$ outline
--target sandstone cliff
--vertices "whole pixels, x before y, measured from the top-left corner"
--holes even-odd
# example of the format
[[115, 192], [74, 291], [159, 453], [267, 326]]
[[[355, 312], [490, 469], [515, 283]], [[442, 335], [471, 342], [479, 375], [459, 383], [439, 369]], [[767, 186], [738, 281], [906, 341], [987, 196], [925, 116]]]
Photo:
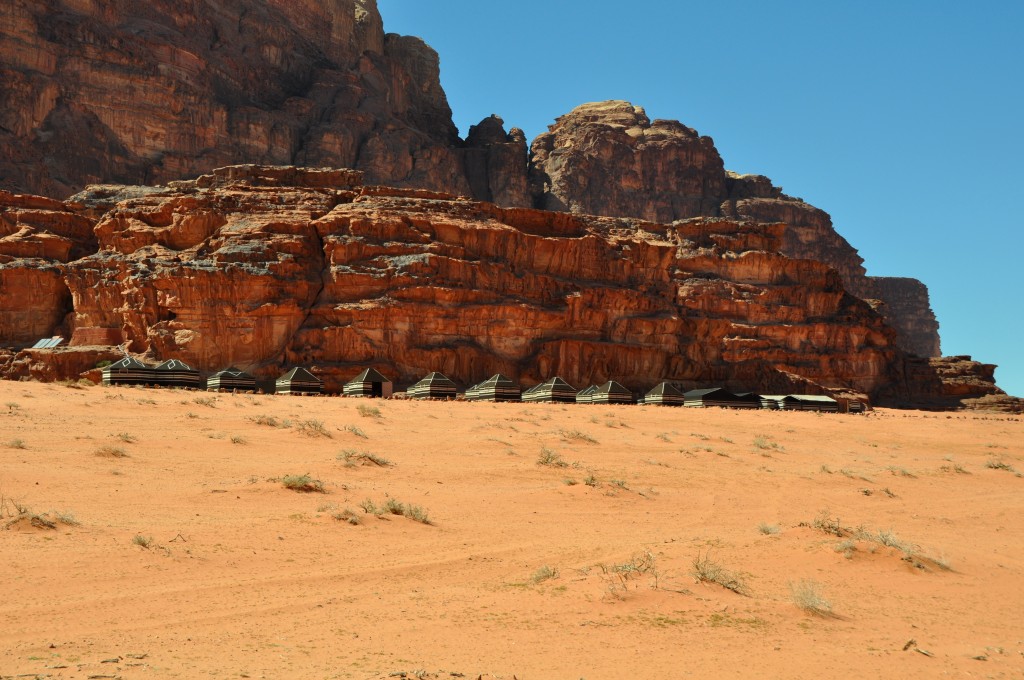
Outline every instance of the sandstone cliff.
[[[491, 140], [478, 148], [460, 141], [439, 78], [438, 55], [417, 38], [385, 34], [375, 0], [238, 0], [197, 0], [192, 2], [113, 0], [11, 0], [0, 5], [0, 161], [0, 189], [63, 197], [92, 183], [113, 182], [151, 184], [195, 176], [220, 166], [242, 162], [359, 168], [370, 181], [442, 190], [517, 204], [527, 197], [506, 174], [516, 165], [496, 160], [480, 169], [480, 156], [499, 158], [509, 154]], [[525, 156], [517, 173], [525, 185]], [[511, 147], [525, 146], [525, 141], [511, 140]]]
[[[0, 295], [3, 328], [29, 328], [18, 315], [29, 309], [41, 316], [33, 335], [66, 334], [75, 346], [121, 344], [152, 359], [183, 358], [209, 373], [234, 363], [269, 378], [294, 363], [312, 366], [335, 391], [362, 366], [372, 365], [407, 385], [431, 370], [441, 370], [466, 385], [501, 371], [526, 384], [559, 374], [577, 385], [615, 379], [638, 391], [666, 378], [692, 386], [712, 383], [770, 391], [862, 392], [897, 404], [937, 390], [935, 373], [908, 363], [892, 331], [869, 305], [847, 292], [836, 270], [813, 260], [789, 258], [778, 252], [786, 237], [786, 226], [722, 218], [695, 218], [670, 224], [498, 206], [428, 191], [364, 186], [356, 171], [248, 166], [225, 168], [199, 178], [155, 188], [97, 186], [67, 202], [0, 194], [0, 217], [10, 233], [3, 271], [11, 274], [12, 296]], [[0, 368], [9, 376], [74, 371], [102, 354], [89, 347], [58, 352], [49, 367], [36, 351], [0, 357]], [[85, 256], [63, 260], [66, 247], [39, 258], [30, 250], [43, 232], [80, 244]], [[49, 291], [27, 306], [17, 298], [28, 290]], [[970, 395], [999, 391], [980, 379]], [[81, 238], [91, 224], [93, 240]]]
[[834, 229], [828, 213], [784, 193], [767, 178], [759, 175], [740, 175], [726, 171], [712, 140], [675, 121], [650, 120], [643, 109], [622, 100], [585, 104], [558, 119], [545, 134], [538, 137], [532, 145], [530, 184], [535, 206], [547, 209], [623, 217], [634, 217], [665, 222], [699, 216], [720, 216], [764, 222], [785, 222], [787, 228], [780, 251], [792, 257], [811, 259], [829, 264], [841, 274], [849, 291], [863, 299], [880, 300], [879, 310], [897, 332], [901, 348], [924, 357], [939, 355], [938, 325], [929, 304], [926, 287], [910, 279], [877, 279], [867, 276], [858, 252]]

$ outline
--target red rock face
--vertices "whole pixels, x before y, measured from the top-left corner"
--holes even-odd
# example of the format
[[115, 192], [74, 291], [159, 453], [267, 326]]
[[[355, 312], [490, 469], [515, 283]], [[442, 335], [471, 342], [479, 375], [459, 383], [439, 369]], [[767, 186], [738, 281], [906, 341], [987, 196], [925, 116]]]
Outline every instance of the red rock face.
[[[0, 6], [0, 157], [0, 188], [63, 197], [90, 184], [108, 182], [151, 184], [195, 176], [218, 167], [242, 162], [359, 168], [370, 181], [470, 194], [472, 181], [483, 199], [492, 194], [511, 203], [524, 198], [467, 171], [464, 149], [439, 80], [438, 55], [417, 38], [385, 35], [375, 0], [260, 0], [175, 2], [171, 1], [11, 0]], [[525, 161], [522, 157], [517, 175], [525, 185]]]
[[896, 331], [900, 348], [927, 358], [939, 354], [938, 328], [924, 285], [908, 279], [878, 281], [866, 275], [861, 256], [836, 230], [827, 212], [785, 194], [765, 176], [727, 173], [712, 140], [675, 121], [650, 121], [642, 109], [621, 100], [581, 105], [561, 118], [533, 143], [530, 176], [535, 205], [546, 209], [624, 217], [636, 217], [665, 222], [699, 216], [719, 216], [763, 222], [781, 222], [787, 226], [779, 251], [789, 256], [827, 263], [840, 273], [849, 291], [864, 299], [880, 299], [879, 310]]

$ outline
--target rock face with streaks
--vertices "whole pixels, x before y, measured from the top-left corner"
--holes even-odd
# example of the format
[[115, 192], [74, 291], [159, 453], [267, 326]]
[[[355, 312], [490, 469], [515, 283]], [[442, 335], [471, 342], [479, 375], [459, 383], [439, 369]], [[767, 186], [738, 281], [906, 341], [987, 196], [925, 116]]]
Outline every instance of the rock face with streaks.
[[622, 100], [584, 104], [559, 119], [533, 142], [529, 184], [536, 208], [622, 217], [634, 217], [663, 222], [702, 216], [785, 223], [787, 227], [780, 250], [788, 256], [826, 262], [840, 273], [849, 291], [861, 298], [883, 302], [878, 308], [898, 334], [898, 342], [904, 350], [926, 357], [939, 355], [938, 325], [928, 302], [927, 288], [912, 279], [879, 279], [867, 276], [859, 253], [834, 229], [829, 214], [783, 192], [764, 175], [741, 175], [726, 171], [712, 140], [675, 121], [650, 120], [643, 109]]
[[[197, 0], [193, 2], [112, 0], [11, 0], [0, 6], [0, 159], [0, 189], [63, 197], [92, 183], [155, 184], [195, 176], [221, 166], [239, 163], [348, 167], [364, 171], [368, 181], [446, 191], [515, 203], [526, 199], [525, 186], [525, 140], [510, 140], [524, 155], [500, 169], [508, 155], [494, 149], [493, 162], [480, 168], [478, 147], [465, 150], [440, 83], [438, 55], [418, 38], [385, 34], [375, 0], [237, 0]], [[517, 165], [519, 178], [505, 177]]]

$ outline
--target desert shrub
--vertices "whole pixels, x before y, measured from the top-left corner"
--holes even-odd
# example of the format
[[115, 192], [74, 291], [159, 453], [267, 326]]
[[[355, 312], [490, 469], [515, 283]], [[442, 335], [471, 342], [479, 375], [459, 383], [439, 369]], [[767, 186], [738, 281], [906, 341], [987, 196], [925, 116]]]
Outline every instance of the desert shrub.
[[368, 435], [362, 430], [358, 427], [350, 424], [345, 426], [344, 430], [356, 436], [361, 438], [368, 439]]
[[345, 510], [333, 513], [332, 517], [336, 520], [345, 522], [351, 525], [360, 525], [362, 521], [358, 514], [351, 510], [346, 508]]
[[333, 438], [322, 421], [315, 419], [308, 419], [299, 422], [297, 426], [299, 432], [309, 437], [318, 437]]
[[597, 444], [598, 442], [595, 438], [577, 429], [572, 430], [563, 430], [559, 433], [564, 439], [572, 441], [578, 441], [591, 444]]
[[758, 532], [764, 535], [775, 535], [780, 533], [780, 529], [779, 525], [764, 523], [766, 522], [762, 522], [757, 525]]
[[693, 560], [691, 566], [691, 573], [698, 582], [707, 583], [714, 583], [739, 594], [746, 594], [748, 588], [741, 576], [727, 569], [720, 564], [712, 560], [709, 551], [702, 556], [699, 552]]
[[429, 525], [432, 524], [427, 511], [420, 506], [409, 504], [411, 505], [406, 505], [402, 514], [409, 519], [420, 523]]
[[546, 565], [539, 568], [531, 575], [530, 582], [534, 584], [538, 584], [548, 580], [556, 579], [559, 575], [559, 569]]
[[134, 443], [137, 441], [137, 437], [127, 432], [121, 432], [116, 435], [116, 438], [126, 443]]
[[312, 478], [308, 473], [301, 475], [289, 475], [285, 476], [280, 480], [283, 486], [294, 491], [305, 493], [326, 493], [326, 489], [323, 481]]
[[23, 440], [19, 438], [15, 438], [5, 443], [6, 447], [14, 449], [26, 449], [27, 445]]
[[356, 467], [356, 465], [386, 467], [392, 464], [389, 460], [379, 455], [369, 452], [362, 452], [350, 449], [347, 449], [338, 454], [337, 459], [343, 462], [346, 467]]
[[130, 456], [123, 448], [109, 445], [105, 445], [96, 450], [95, 455], [102, 457], [115, 458], [125, 458]]
[[382, 418], [382, 413], [379, 408], [365, 404], [359, 404], [357, 407], [357, 411], [361, 416], [373, 418], [377, 419]]
[[140, 534], [134, 536], [132, 540], [133, 544], [146, 549], [150, 549], [153, 543], [153, 538], [144, 536]]
[[821, 585], [812, 580], [804, 579], [790, 585], [792, 603], [802, 610], [813, 615], [826, 617], [833, 616], [831, 603], [824, 597]]
[[560, 454], [546, 447], [542, 449], [537, 461], [538, 465], [554, 467], [567, 467], [568, 464], [564, 461]]

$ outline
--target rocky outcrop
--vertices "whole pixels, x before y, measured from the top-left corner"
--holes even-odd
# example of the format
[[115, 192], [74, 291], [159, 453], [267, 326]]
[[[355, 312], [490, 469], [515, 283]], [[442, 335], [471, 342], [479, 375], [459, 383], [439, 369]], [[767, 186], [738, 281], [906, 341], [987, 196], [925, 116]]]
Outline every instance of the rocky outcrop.
[[[385, 34], [375, 0], [340, 0], [287, 2], [280, 0], [199, 0], [193, 3], [72, 0], [12, 0], [0, 6], [0, 160], [0, 189], [63, 197], [92, 183], [158, 184], [199, 175], [214, 168], [240, 162], [359, 168], [370, 181], [471, 195], [470, 177], [479, 197], [515, 202], [526, 198], [497, 167], [481, 175], [469, 168], [439, 78], [439, 56], [419, 39]], [[517, 174], [525, 184], [525, 151]], [[486, 180], [493, 175], [501, 183], [491, 188]]]
[[712, 140], [675, 121], [649, 120], [643, 109], [622, 100], [585, 104], [558, 119], [547, 132], [533, 142], [529, 184], [535, 206], [546, 209], [624, 217], [635, 217], [664, 222], [701, 216], [784, 223], [788, 226], [780, 249], [785, 255], [827, 263], [840, 273], [849, 291], [863, 299], [880, 301], [878, 309], [897, 332], [902, 349], [928, 358], [939, 354], [938, 325], [929, 304], [926, 287], [912, 279], [878, 280], [867, 276], [860, 255], [834, 228], [828, 213], [788, 195], [762, 175], [741, 175], [726, 171]]

